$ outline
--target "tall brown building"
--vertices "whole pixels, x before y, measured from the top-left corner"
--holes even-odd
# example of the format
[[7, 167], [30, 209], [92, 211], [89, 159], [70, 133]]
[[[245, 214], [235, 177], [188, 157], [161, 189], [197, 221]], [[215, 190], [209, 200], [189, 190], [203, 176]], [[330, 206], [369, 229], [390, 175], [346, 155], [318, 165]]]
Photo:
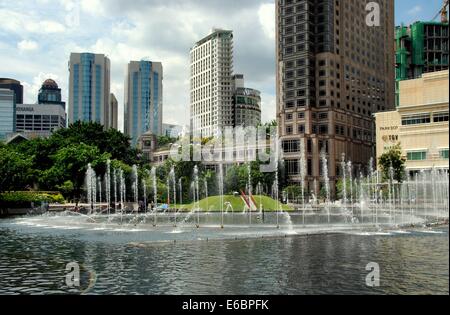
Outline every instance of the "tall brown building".
[[341, 163], [342, 155], [353, 162], [355, 175], [362, 171], [366, 171], [370, 158], [375, 156], [374, 113], [395, 108], [394, 0], [376, 0], [380, 8], [380, 26], [368, 26], [366, 20], [371, 11], [366, 11], [366, 5], [370, 1], [352, 0], [276, 0], [277, 52], [277, 118], [284, 154], [285, 166], [289, 179], [292, 183], [301, 183], [299, 172], [300, 142], [305, 141], [307, 168], [307, 184], [311, 192], [318, 193], [323, 183], [320, 155], [322, 150], [326, 152], [329, 163], [328, 167], [332, 190], [334, 191], [335, 183], [342, 176]]

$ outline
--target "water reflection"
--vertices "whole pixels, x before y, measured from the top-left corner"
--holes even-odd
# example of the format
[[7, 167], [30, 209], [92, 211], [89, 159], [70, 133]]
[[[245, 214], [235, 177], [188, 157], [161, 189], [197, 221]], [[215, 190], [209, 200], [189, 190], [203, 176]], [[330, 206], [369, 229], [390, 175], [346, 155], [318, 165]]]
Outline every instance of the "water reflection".
[[[83, 282], [89, 281], [89, 271], [95, 271], [96, 282], [89, 294], [391, 294], [448, 294], [449, 265], [448, 228], [444, 228], [437, 234], [428, 234], [420, 232], [387, 236], [370, 236], [341, 234], [272, 239], [253, 239], [249, 240], [145, 244], [147, 243], [121, 244], [79, 239], [74, 235], [57, 236], [28, 234], [0, 228], [0, 294], [54, 294], [79, 293], [79, 290], [69, 289], [65, 283], [65, 265], [74, 261], [83, 264]], [[366, 266], [370, 261], [379, 263], [382, 271], [380, 288], [373, 289], [365, 286]]]

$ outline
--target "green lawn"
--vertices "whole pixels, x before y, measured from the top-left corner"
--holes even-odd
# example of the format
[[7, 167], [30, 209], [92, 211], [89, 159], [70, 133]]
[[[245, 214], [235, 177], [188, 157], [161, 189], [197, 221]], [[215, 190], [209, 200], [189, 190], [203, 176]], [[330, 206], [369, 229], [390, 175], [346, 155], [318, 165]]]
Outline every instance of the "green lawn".
[[[219, 196], [212, 196], [214, 197], [209, 197], [200, 201], [200, 208], [204, 210], [209, 209], [210, 212], [216, 212], [221, 210], [220, 203], [221, 205], [221, 201]], [[235, 197], [230, 195], [226, 195], [223, 199], [225, 204], [229, 202], [232, 206], [235, 212], [243, 212], [245, 204], [240, 197]], [[276, 200], [266, 196], [262, 196], [261, 199], [262, 204], [265, 211], [277, 211], [277, 204]], [[177, 206], [177, 208], [180, 208], [186, 211], [192, 210], [194, 204], [186, 204], [188, 205]], [[285, 211], [292, 211], [293, 209], [286, 205], [280, 203], [280, 207]], [[260, 204], [260, 196], [254, 196], [258, 209]], [[226, 206], [224, 204], [224, 210], [226, 210]]]

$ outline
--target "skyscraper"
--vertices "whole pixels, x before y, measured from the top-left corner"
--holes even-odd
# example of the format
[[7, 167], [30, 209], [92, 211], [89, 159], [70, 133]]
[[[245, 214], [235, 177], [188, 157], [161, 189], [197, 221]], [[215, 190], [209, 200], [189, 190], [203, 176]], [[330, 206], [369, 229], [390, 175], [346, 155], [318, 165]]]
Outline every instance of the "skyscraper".
[[234, 122], [233, 111], [233, 32], [226, 30], [214, 29], [210, 34], [195, 44], [195, 45], [190, 51], [190, 63], [191, 67], [190, 86], [190, 122], [192, 131], [195, 135], [200, 133], [204, 137], [214, 136], [218, 131], [227, 126], [233, 126]]
[[408, 27], [403, 25], [396, 28], [396, 32], [395, 36], [396, 42], [396, 104], [399, 105], [399, 89], [400, 81], [420, 78], [422, 74], [427, 73], [445, 70], [449, 69], [449, 24], [442, 22], [422, 22], [418, 21]]
[[355, 173], [366, 170], [371, 157], [375, 157], [373, 113], [394, 108], [395, 104], [394, 19], [394, 0], [380, 0], [376, 2], [380, 9], [380, 26], [368, 26], [367, 19], [370, 12], [366, 10], [366, 2], [357, 0], [338, 1], [334, 0], [308, 1], [300, 0], [276, 0], [277, 71], [277, 118], [285, 160], [285, 166], [289, 180], [294, 183], [300, 183], [299, 165], [301, 142], [305, 142], [307, 177], [305, 183], [311, 192], [317, 195], [324, 183], [322, 165], [320, 160], [321, 152], [327, 156], [331, 186], [334, 191], [336, 181], [342, 176], [341, 158], [353, 162]]
[[13, 79], [5, 78], [0, 78], [0, 88], [4, 89], [8, 89], [14, 91], [15, 95], [16, 103], [19, 104], [23, 103], [23, 87], [19, 81]]
[[51, 79], [47, 79], [42, 85], [41, 89], [39, 90], [38, 99], [38, 104], [44, 104], [59, 105], [63, 107], [65, 110], [65, 102], [62, 102], [61, 90], [58, 86], [58, 85], [55, 81]]
[[128, 64], [127, 71], [127, 76], [125, 84], [125, 131], [132, 139], [134, 144], [136, 144], [140, 136], [147, 132], [151, 132], [155, 135], [162, 135], [163, 97], [163, 67], [160, 62], [142, 61], [132, 61]]
[[15, 93], [13, 90], [5, 89], [0, 89], [0, 139], [5, 139], [8, 134], [16, 131], [16, 108]]
[[78, 121], [91, 122], [98, 122], [108, 128], [108, 123], [110, 100], [109, 102], [110, 92], [110, 60], [102, 54], [82, 53], [72, 53], [70, 57], [69, 68], [70, 73], [69, 84], [69, 102], [68, 119], [70, 124]]
[[117, 99], [113, 93], [111, 93], [110, 96], [110, 100], [109, 119], [109, 127], [118, 130], [118, 103]]

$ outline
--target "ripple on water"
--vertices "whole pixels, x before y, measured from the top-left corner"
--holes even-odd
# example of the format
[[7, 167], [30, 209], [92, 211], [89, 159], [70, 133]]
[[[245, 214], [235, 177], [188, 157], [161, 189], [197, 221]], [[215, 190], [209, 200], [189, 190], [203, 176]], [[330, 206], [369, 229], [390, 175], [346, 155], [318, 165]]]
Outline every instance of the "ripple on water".
[[[166, 243], [144, 242], [139, 238], [142, 233], [121, 233], [117, 236], [105, 231], [106, 237], [98, 238], [100, 231], [88, 237], [86, 229], [81, 233], [56, 233], [52, 230], [37, 234], [22, 227], [18, 231], [0, 229], [0, 294], [78, 294], [78, 291], [65, 287], [65, 265], [70, 262], [77, 262], [81, 264], [83, 283], [86, 288], [91, 276], [96, 275], [96, 282], [89, 294], [296, 294], [448, 294], [449, 265], [448, 228], [432, 230], [437, 233], [423, 233], [414, 231], [401, 237], [391, 237], [397, 233], [384, 233], [360, 234], [366, 236], [362, 242], [355, 234], [313, 235], [301, 237], [230, 240], [207, 242], [172, 242]], [[377, 289], [367, 288], [365, 284], [365, 267], [368, 261], [375, 261], [384, 266], [383, 286]], [[186, 233], [186, 239], [207, 239], [203, 231]]]

